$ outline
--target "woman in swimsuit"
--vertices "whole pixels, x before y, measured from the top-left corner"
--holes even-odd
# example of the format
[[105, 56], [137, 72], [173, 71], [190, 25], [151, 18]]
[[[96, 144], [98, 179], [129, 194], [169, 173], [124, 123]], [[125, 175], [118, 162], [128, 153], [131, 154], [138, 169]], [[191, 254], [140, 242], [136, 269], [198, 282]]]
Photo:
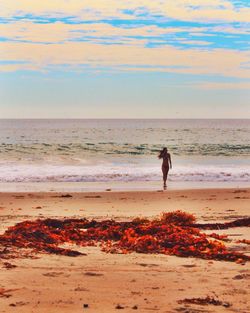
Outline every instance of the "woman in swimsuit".
[[167, 148], [166, 147], [159, 153], [158, 157], [159, 159], [163, 159], [162, 165], [162, 169], [163, 177], [164, 188], [166, 188], [166, 183], [169, 170], [169, 168], [172, 169], [171, 155], [168, 152]]

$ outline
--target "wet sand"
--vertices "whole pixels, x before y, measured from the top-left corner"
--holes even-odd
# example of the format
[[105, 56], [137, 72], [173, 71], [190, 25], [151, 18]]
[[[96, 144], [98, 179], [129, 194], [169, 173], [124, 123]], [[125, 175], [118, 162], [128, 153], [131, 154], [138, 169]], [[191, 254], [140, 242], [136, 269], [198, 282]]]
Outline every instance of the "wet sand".
[[[183, 258], [172, 256], [136, 254], [106, 254], [97, 247], [84, 247], [77, 250], [85, 252], [87, 256], [72, 257], [53, 255], [41, 255], [36, 259], [16, 259], [7, 261], [17, 266], [8, 270], [0, 260], [0, 289], [9, 290], [6, 297], [0, 297], [0, 312], [36, 313], [73, 312], [116, 312], [120, 310], [127, 312], [184, 312], [188, 313], [207, 312], [238, 312], [243, 313], [250, 312], [249, 296], [250, 282], [250, 275], [249, 264], [242, 265], [231, 262], [217, 261], [210, 261], [193, 258]], [[164, 211], [168, 212], [179, 209], [194, 214], [199, 222], [223, 222], [249, 216], [250, 189], [243, 188], [239, 189], [212, 189], [192, 190], [129, 192], [106, 192], [70, 193], [71, 197], [65, 197], [66, 193], [0, 193], [0, 233], [18, 222], [40, 218], [55, 217], [83, 217], [101, 220], [105, 218], [113, 218], [119, 220], [129, 220], [137, 216], [153, 217]], [[186, 298], [204, 298], [210, 296], [232, 306], [223, 306], [188, 304], [178, 302]], [[229, 234], [229, 239], [250, 239], [249, 228], [243, 227], [215, 232]], [[249, 254], [249, 246], [232, 244], [235, 250]]]

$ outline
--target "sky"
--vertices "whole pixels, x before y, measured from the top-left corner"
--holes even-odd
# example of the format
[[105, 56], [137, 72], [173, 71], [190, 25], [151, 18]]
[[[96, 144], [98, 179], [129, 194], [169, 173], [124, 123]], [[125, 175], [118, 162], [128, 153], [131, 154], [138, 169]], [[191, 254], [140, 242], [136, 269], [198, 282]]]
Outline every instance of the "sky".
[[250, 0], [81, 0], [1, 0], [0, 7], [0, 118], [250, 118]]

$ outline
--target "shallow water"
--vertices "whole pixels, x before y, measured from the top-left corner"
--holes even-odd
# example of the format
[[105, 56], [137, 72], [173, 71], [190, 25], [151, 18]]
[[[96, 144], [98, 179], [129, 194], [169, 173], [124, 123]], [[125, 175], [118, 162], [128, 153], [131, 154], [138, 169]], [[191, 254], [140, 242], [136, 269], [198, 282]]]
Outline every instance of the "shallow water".
[[170, 173], [169, 180], [175, 182], [250, 182], [250, 120], [0, 120], [0, 182], [107, 182], [118, 181], [123, 182], [146, 181], [156, 181], [161, 180], [161, 162], [157, 158], [157, 153], [163, 146], [167, 146], [172, 156], [173, 164], [173, 169]]

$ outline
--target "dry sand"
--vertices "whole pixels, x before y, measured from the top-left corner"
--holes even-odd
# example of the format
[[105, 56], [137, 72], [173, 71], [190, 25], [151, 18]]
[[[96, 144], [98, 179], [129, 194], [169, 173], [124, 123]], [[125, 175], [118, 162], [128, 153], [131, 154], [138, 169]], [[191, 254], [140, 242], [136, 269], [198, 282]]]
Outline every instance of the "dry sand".
[[[18, 267], [10, 269], [5, 269], [0, 262], [0, 288], [10, 289], [8, 298], [0, 297], [0, 312], [37, 313], [64, 313], [97, 312], [110, 313], [119, 311], [118, 303], [122, 312], [184, 312], [188, 313], [209, 312], [238, 312], [245, 313], [250, 312], [249, 294], [250, 286], [249, 282], [250, 274], [249, 264], [242, 265], [230, 262], [218, 261], [210, 261], [192, 258], [180, 258], [173, 256], [136, 254], [122, 255], [107, 254], [96, 248], [79, 248], [88, 255], [74, 258], [54, 255], [39, 255], [39, 259], [17, 259], [10, 261]], [[114, 218], [120, 220], [127, 220], [137, 216], [153, 217], [164, 211], [171, 211], [179, 209], [195, 214], [198, 220], [204, 222], [227, 221], [249, 216], [249, 209], [250, 189], [213, 189], [166, 191], [126, 192], [71, 193], [72, 197], [66, 198], [59, 193], [0, 193], [0, 234], [8, 227], [23, 220], [50, 217], [83, 217], [99, 219], [108, 218]], [[184, 304], [177, 301], [187, 298], [202, 297], [210, 296], [232, 305], [228, 307], [210, 305]], [[232, 239], [250, 239], [249, 228], [234, 228], [216, 233], [228, 233]], [[249, 254], [249, 248], [245, 245], [237, 245], [237, 249]], [[88, 308], [84, 308], [84, 304], [88, 304]]]

